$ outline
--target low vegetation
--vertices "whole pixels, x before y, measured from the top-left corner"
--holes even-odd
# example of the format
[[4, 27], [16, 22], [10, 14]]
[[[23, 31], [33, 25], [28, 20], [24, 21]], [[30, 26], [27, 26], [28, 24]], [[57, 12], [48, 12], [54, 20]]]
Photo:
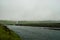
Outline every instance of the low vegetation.
[[51, 21], [53, 20], [49, 21], [14, 21], [4, 20], [0, 20], [0, 23], [9, 25], [13, 25], [26, 26], [31, 26], [36, 27], [34, 26], [43, 27], [60, 27], [60, 21]]
[[30, 24], [19, 24], [17, 25], [24, 26], [31, 26], [36, 27], [34, 26], [43, 27], [59, 27], [60, 29], [60, 23], [32, 23]]
[[19, 21], [17, 25], [24, 26], [31, 26], [36, 27], [34, 26], [43, 27], [60, 27], [60, 21]]
[[21, 40], [21, 39], [16, 33], [9, 29], [5, 26], [1, 24], [0, 25], [0, 40]]

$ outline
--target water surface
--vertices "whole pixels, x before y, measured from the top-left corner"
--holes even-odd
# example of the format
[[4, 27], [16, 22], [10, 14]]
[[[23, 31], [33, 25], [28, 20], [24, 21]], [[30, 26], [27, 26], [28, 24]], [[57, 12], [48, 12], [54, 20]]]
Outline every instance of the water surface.
[[43, 27], [37, 27], [25, 26], [18, 26], [8, 25], [8, 29], [9, 28], [14, 31], [24, 40], [60, 40], [60, 31], [58, 30], [49, 30], [49, 28], [45, 27], [47, 28]]

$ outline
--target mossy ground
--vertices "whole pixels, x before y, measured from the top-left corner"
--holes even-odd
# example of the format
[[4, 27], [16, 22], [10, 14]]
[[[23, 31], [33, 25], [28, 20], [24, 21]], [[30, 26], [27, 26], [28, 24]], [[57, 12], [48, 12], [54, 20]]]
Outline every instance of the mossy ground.
[[15, 31], [14, 33], [11, 29], [10, 31], [6, 26], [0, 24], [0, 40], [21, 40], [21, 39], [16, 33], [15, 35]]

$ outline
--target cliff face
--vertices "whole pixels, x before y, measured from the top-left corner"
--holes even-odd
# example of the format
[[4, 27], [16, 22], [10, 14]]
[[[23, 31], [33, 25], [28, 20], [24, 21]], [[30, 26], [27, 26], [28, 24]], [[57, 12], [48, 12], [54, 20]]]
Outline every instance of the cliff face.
[[9, 29], [5, 26], [1, 24], [0, 25], [0, 40], [21, 40], [21, 38], [11, 30]]

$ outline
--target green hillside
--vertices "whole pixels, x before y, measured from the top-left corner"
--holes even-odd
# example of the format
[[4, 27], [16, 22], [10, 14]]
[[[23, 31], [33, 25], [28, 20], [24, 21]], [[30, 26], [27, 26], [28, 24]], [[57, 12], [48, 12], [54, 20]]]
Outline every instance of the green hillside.
[[0, 20], [0, 23], [3, 24], [16, 24], [16, 21], [6, 20]]
[[54, 21], [52, 20], [48, 21], [50, 20], [46, 21], [18, 21], [6, 20], [0, 20], [0, 23], [8, 25], [13, 25], [26, 26], [33, 26], [46, 27], [59, 27], [60, 29], [60, 21]]

